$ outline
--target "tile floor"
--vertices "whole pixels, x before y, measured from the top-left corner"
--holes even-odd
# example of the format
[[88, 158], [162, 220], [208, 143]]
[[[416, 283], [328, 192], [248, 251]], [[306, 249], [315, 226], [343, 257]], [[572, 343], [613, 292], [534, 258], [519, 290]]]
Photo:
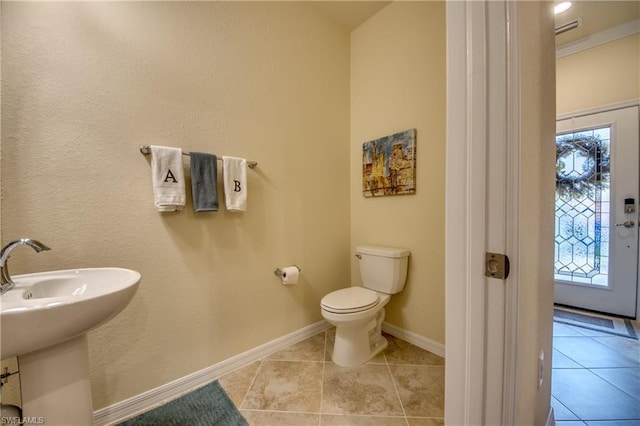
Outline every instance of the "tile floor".
[[424, 350], [392, 336], [385, 334], [389, 342], [388, 348], [365, 365], [352, 368], [339, 367], [330, 360], [336, 329], [330, 329], [226, 375], [219, 381], [250, 425], [367, 425], [444, 426], [444, 358]]
[[[392, 336], [386, 335], [390, 347], [362, 367], [342, 368], [330, 361], [336, 329], [330, 329], [222, 377], [219, 381], [250, 425], [410, 425], [440, 426], [444, 424], [444, 359]], [[552, 397], [556, 426], [640, 426], [640, 341], [554, 322]], [[640, 332], [638, 321], [633, 323]]]
[[[554, 323], [552, 386], [552, 402], [557, 426], [640, 426], [640, 341], [558, 323]], [[638, 322], [633, 323], [639, 332]]]

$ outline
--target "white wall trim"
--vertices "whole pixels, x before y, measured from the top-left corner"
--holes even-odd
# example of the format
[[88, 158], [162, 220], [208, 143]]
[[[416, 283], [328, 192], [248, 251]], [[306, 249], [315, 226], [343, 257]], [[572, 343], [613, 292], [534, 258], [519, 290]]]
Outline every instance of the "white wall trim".
[[445, 210], [446, 214], [445, 232], [446, 342], [447, 367], [445, 373], [445, 421], [447, 425], [483, 424], [485, 372], [485, 289], [484, 264], [486, 204], [486, 149], [487, 99], [486, 50], [488, 42], [486, 36], [486, 2], [470, 1], [446, 1], [447, 63], [447, 125]]
[[520, 82], [517, 3], [508, 1], [482, 2], [468, 1], [447, 1], [447, 113], [446, 246], [445, 274], [446, 286], [446, 343], [447, 365], [445, 376], [445, 421], [447, 425], [474, 424], [512, 424], [516, 416], [516, 405], [518, 290], [518, 268], [514, 261], [508, 285], [498, 280], [484, 277], [486, 250], [506, 253], [517, 261], [518, 253], [518, 194], [520, 122]]
[[640, 99], [630, 99], [632, 100], [623, 101], [587, 109], [573, 112], [565, 113], [557, 115], [556, 119], [557, 121], [589, 115], [612, 111], [636, 106], [640, 106]]
[[[111, 425], [118, 423], [154, 408], [205, 385], [221, 377], [226, 374], [243, 367], [268, 355], [292, 345], [330, 328], [331, 324], [323, 320], [282, 337], [275, 339], [260, 346], [171, 382], [94, 412], [94, 426]], [[441, 343], [432, 340], [418, 334], [384, 322], [382, 328], [386, 332], [407, 342], [440, 356], [445, 357], [445, 346]]]
[[550, 407], [550, 409], [545, 426], [555, 426], [555, 419], [553, 407]]
[[519, 203], [521, 152], [520, 154], [521, 134], [521, 99], [520, 94], [521, 80], [519, 39], [518, 2], [507, 2], [507, 16], [509, 27], [507, 38], [507, 89], [506, 152], [507, 161], [506, 180], [506, 227], [505, 250], [511, 260], [511, 276], [505, 286], [504, 351], [503, 404], [502, 420], [503, 424], [517, 424], [517, 378], [518, 374], [517, 355], [517, 350], [519, 322], [520, 244], [520, 219]]
[[382, 330], [390, 334], [416, 346], [445, 358], [445, 345], [413, 332], [405, 330], [387, 322], [384, 322], [382, 326]]
[[94, 425], [98, 426], [114, 424], [135, 416], [205, 385], [217, 379], [226, 374], [260, 359], [268, 355], [328, 329], [332, 326], [326, 321], [322, 320], [287, 335], [273, 340], [255, 348], [191, 374], [133, 397], [101, 409], [94, 412]]
[[566, 43], [557, 47], [556, 52], [556, 59], [566, 56], [600, 45], [640, 32], [640, 19], [636, 19], [617, 26], [574, 41], [575, 42]]

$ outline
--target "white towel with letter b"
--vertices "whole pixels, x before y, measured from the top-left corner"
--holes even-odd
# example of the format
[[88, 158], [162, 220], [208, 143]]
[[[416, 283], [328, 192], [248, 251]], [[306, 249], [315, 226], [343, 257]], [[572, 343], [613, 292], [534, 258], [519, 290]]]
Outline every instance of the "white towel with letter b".
[[247, 159], [228, 156], [223, 156], [223, 174], [225, 198], [225, 202], [227, 210], [233, 212], [241, 212], [246, 210], [247, 198]]

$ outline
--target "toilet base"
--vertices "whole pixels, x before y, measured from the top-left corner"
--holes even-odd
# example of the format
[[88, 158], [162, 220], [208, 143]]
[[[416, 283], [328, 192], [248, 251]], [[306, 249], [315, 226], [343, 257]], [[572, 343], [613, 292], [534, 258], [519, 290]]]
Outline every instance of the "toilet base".
[[332, 357], [333, 362], [338, 365], [344, 367], [353, 367], [361, 365], [365, 363], [380, 353], [387, 348], [388, 342], [386, 338], [381, 335], [373, 345], [370, 345], [368, 341], [363, 345], [362, 343], [352, 339], [338, 341], [338, 330], [336, 330], [336, 341]]
[[371, 358], [375, 357], [376, 356], [383, 351], [388, 347], [388, 342], [386, 338], [380, 335], [378, 340], [377, 340], [372, 346], [371, 354], [372, 352]]
[[368, 322], [365, 326], [353, 327], [342, 325], [337, 325], [332, 359], [335, 364], [344, 367], [354, 367], [365, 363], [384, 350], [388, 345], [387, 339], [381, 335], [381, 324], [384, 318], [384, 308], [378, 314], [376, 318]]

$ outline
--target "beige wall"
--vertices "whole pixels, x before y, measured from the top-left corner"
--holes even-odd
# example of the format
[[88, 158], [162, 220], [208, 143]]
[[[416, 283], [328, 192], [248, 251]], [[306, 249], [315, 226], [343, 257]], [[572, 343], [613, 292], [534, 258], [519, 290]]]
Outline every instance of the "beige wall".
[[[21, 237], [39, 238], [54, 250], [38, 255], [21, 249], [12, 256], [12, 273], [95, 266], [118, 266], [139, 270], [143, 277], [139, 290], [127, 310], [89, 335], [90, 361], [95, 410], [182, 377], [320, 320], [319, 298], [345, 284], [350, 271], [349, 128], [349, 34], [299, 3], [149, 2], [112, 3], [2, 2], [2, 242]], [[152, 203], [149, 159], [138, 152], [140, 144], [170, 145], [189, 150], [241, 156], [260, 162], [258, 168], [248, 172], [248, 210], [244, 213], [194, 213], [189, 203], [182, 213], [159, 214]], [[273, 273], [275, 267], [296, 263], [303, 268], [300, 284], [284, 288]]]
[[[362, 242], [403, 246], [412, 250], [408, 287], [389, 303], [387, 321], [438, 342], [444, 342], [444, 277], [445, 21], [443, 4], [429, 2], [393, 3], [350, 35], [295, 3], [6, 3], [2, 7], [2, 242], [24, 236], [42, 239], [54, 251], [37, 255], [25, 251], [12, 256], [13, 273], [52, 269], [112, 265], [138, 269], [144, 280], [130, 307], [109, 323], [90, 333], [90, 358], [95, 409], [107, 406], [213, 364], [321, 319], [318, 307], [321, 296], [346, 284], [350, 268], [353, 281], [359, 279], [352, 248]], [[216, 153], [246, 156], [260, 162], [258, 169], [249, 172], [249, 210], [242, 214], [221, 212], [195, 215], [189, 206], [179, 214], [160, 214], [153, 210], [148, 160], [137, 152], [139, 144], [162, 144]], [[534, 360], [541, 346], [550, 356], [551, 287], [545, 286], [549, 230], [526, 226], [520, 255], [530, 260], [523, 267], [520, 319], [519, 424], [539, 424], [548, 409], [549, 376], [541, 393], [534, 388], [537, 372]], [[521, 223], [553, 223], [537, 215], [551, 201], [544, 190], [553, 170], [552, 129], [539, 126], [555, 115], [549, 104], [552, 68], [524, 55], [523, 69], [544, 69], [541, 78], [524, 78], [525, 144], [522, 176]], [[410, 128], [417, 128], [417, 194], [364, 200], [361, 194], [361, 142]], [[297, 263], [304, 269], [300, 285], [283, 288], [271, 272], [278, 265]], [[526, 2], [521, 12], [538, 20], [521, 19], [523, 33], [539, 34], [540, 6]], [[542, 47], [527, 35], [523, 49]]]
[[[388, 6], [355, 30], [351, 36], [351, 249], [360, 244], [373, 244], [405, 247], [411, 250], [408, 282], [403, 292], [392, 297], [387, 309], [386, 320], [391, 324], [444, 344], [444, 234], [445, 92], [445, 10], [443, 2], [396, 2]], [[417, 128], [417, 141], [416, 194], [366, 198], [362, 194], [362, 146], [363, 142], [413, 128]], [[357, 263], [352, 260], [352, 281], [360, 282]]]
[[[521, 2], [517, 5], [519, 10], [520, 58], [520, 100], [521, 104], [520, 119], [521, 127], [519, 193], [518, 207], [519, 215], [519, 263], [518, 321], [516, 411], [516, 425], [542, 425], [546, 423], [550, 404], [553, 305], [553, 265], [555, 152], [555, 77], [552, 2]], [[538, 357], [540, 350], [544, 350], [546, 360], [543, 386], [538, 390]]]
[[640, 35], [639, 33], [557, 59], [557, 114], [568, 113], [640, 98]]

